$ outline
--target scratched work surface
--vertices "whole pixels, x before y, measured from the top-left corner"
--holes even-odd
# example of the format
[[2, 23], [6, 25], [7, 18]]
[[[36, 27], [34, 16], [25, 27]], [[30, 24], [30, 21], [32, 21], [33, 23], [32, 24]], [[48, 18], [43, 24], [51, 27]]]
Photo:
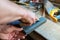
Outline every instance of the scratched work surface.
[[46, 38], [46, 39], [51, 40], [60, 40], [60, 22], [56, 23], [55, 23], [52, 21], [48, 19], [47, 19], [46, 23], [45, 23], [39, 27], [34, 30], [39, 34], [40, 34]]
[[[45, 37], [46, 39], [51, 40], [60, 40], [60, 23], [55, 23], [48, 19], [47, 19], [46, 23], [45, 23], [39, 27], [35, 29], [36, 32], [41, 35]], [[41, 17], [39, 10], [37, 13], [36, 11], [36, 15], [39, 17], [37, 18]], [[31, 9], [30, 9], [31, 11], [33, 10]], [[25, 6], [24, 8], [26, 8]]]

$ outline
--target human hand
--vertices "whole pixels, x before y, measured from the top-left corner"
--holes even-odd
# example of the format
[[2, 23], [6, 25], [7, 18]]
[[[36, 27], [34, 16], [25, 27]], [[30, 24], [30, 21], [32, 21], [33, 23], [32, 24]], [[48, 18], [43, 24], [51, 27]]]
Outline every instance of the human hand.
[[32, 25], [34, 23], [38, 20], [37, 16], [35, 15], [36, 14], [31, 11], [27, 10], [24, 12], [24, 15], [21, 19], [22, 22], [28, 24], [28, 25]]
[[[25, 36], [22, 31], [23, 29], [22, 28], [18, 28], [13, 26], [7, 25], [0, 25], [0, 30], [1, 28], [0, 35], [0, 39], [5, 40], [16, 40], [21, 39], [25, 39]], [[4, 30], [3, 31], [3, 29], [4, 29]]]
[[29, 10], [22, 7], [16, 4], [6, 0], [1, 0], [0, 3], [0, 15], [1, 13], [0, 17], [1, 21], [0, 19], [0, 24], [4, 24], [5, 22], [5, 24], [19, 19], [26, 23], [29, 23], [31, 25], [37, 21], [37, 18], [35, 14], [31, 11], [29, 11]]

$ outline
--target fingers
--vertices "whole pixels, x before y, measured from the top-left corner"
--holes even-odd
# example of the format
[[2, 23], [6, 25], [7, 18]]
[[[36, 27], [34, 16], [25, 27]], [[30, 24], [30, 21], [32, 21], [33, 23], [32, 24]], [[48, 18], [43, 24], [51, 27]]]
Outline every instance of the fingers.
[[36, 16], [35, 18], [31, 18], [34, 24], [38, 19]]
[[[22, 32], [23, 28], [14, 28], [14, 31], [10, 34], [13, 36], [12, 40], [14, 39], [15, 40], [19, 40], [17, 39], [21, 40], [19, 39], [25, 39], [25, 34]], [[16, 34], [13, 34], [14, 33]]]
[[24, 17], [22, 19], [23, 22], [26, 22], [30, 24], [31, 25], [37, 21], [38, 19], [36, 15], [34, 15], [36, 14], [32, 12], [27, 10], [25, 13]]
[[37, 21], [39, 19], [37, 17], [31, 18], [33, 17], [25, 17], [27, 18], [22, 18], [21, 20], [24, 24], [28, 26], [29, 25], [31, 25]]
[[[16, 39], [12, 37], [15, 37], [13, 36], [18, 37], [17, 39], [21, 39], [19, 38], [23, 39], [25, 38], [25, 34], [22, 32], [23, 28], [18, 28], [14, 26], [10, 26], [7, 25], [5, 25], [9, 27], [5, 30], [3, 30], [7, 33], [2, 32], [2, 34], [0, 31], [0, 39], [9, 40], [13, 39], [11, 40]], [[5, 26], [4, 25], [4, 27], [5, 27]], [[15, 31], [16, 31], [16, 32], [15, 33]]]
[[5, 34], [4, 33], [0, 33], [0, 39], [7, 40], [16, 40], [21, 39], [25, 39], [25, 34], [23, 32], [19, 31], [13, 31], [13, 32]]
[[15, 35], [13, 36], [12, 40], [16, 40], [25, 39], [25, 36], [23, 32], [21, 32], [15, 31]]
[[9, 28], [4, 32], [9, 33], [10, 33], [16, 30], [17, 31], [22, 31], [24, 29], [22, 28], [10, 27], [12, 28]]
[[0, 39], [3, 39], [8, 40], [9, 38], [9, 34], [0, 33]]
[[22, 31], [24, 29], [22, 28], [15, 28], [14, 30], [18, 31]]
[[18, 36], [19, 35], [18, 37], [21, 39], [25, 39], [25, 34], [23, 32], [19, 32]]
[[37, 21], [39, 19], [36, 17], [34, 18], [30, 18], [28, 19], [30, 24], [31, 25]]
[[[25, 34], [23, 32], [15, 31], [11, 33], [11, 36], [14, 36], [10, 39], [12, 40], [16, 40], [25, 39]], [[15, 33], [15, 34], [14, 35], [14, 33]]]

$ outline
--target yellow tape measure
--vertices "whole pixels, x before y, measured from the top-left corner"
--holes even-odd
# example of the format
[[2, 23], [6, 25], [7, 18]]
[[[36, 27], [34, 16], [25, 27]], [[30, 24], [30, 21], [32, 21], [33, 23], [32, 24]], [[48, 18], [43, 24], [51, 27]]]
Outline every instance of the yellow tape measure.
[[54, 18], [54, 13], [57, 12], [58, 12], [59, 8], [54, 8], [56, 9], [52, 9], [50, 12], [50, 17], [54, 20], [52, 21], [57, 22], [58, 20], [55, 16]]

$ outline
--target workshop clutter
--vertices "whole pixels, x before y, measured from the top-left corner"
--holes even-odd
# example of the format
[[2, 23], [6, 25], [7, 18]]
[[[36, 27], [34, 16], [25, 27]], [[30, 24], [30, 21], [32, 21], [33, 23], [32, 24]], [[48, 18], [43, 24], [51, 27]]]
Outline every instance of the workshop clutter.
[[[17, 20], [9, 23], [5, 25], [0, 25], [1, 26], [0, 29], [1, 31], [0, 32], [6, 34], [10, 35], [8, 39], [9, 40], [18, 40], [23, 39], [35, 29], [39, 26], [46, 22], [46, 18], [42, 16], [43, 17], [38, 18], [40, 19], [36, 21], [37, 22], [33, 24], [28, 26], [29, 25], [24, 25], [24, 22], [20, 21], [22, 20]], [[60, 19], [60, 9], [52, 4], [49, 0], [12, 0], [15, 1], [16, 4], [21, 5], [27, 7], [25, 6], [34, 7], [35, 10], [40, 11], [40, 8], [44, 9], [43, 8], [42, 6], [44, 5], [44, 7], [47, 12], [49, 17], [51, 17], [51, 18], [54, 22], [58, 22]], [[23, 28], [23, 30], [18, 30], [19, 29], [20, 29]], [[15, 30], [16, 28], [17, 30]], [[1, 35], [1, 34], [0, 33], [0, 35]], [[5, 34], [5, 36], [6, 36], [6, 35]]]
[[54, 22], [58, 22], [59, 19], [60, 21], [60, 9], [52, 4], [51, 2], [47, 0], [47, 1], [44, 2], [44, 6], [48, 13], [48, 14]]

